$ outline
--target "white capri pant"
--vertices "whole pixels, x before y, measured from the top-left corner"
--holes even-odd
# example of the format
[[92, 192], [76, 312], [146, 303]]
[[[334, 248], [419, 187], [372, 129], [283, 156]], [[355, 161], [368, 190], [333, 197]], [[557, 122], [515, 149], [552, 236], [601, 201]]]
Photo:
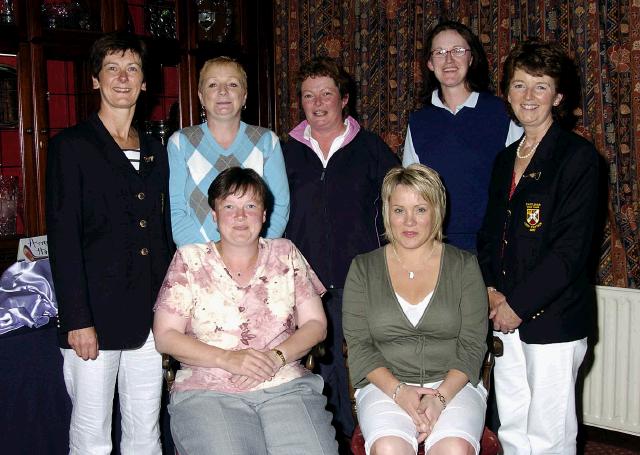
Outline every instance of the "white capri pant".
[[[395, 436], [403, 439], [410, 443], [416, 452], [418, 451], [417, 430], [410, 416], [386, 394], [373, 384], [369, 384], [355, 393], [357, 411], [359, 423], [365, 442], [365, 450], [368, 455], [372, 446], [377, 439], [387, 436]], [[432, 431], [425, 441], [425, 454], [436, 443], [445, 437], [460, 437], [470, 443], [478, 455], [480, 448], [480, 440], [483, 432], [486, 409], [487, 392], [481, 383], [476, 388], [468, 382], [448, 404], [441, 414]], [[423, 385], [428, 388], [437, 388], [442, 381]]]
[[69, 455], [109, 455], [112, 451], [111, 435], [113, 399], [117, 381], [120, 403], [122, 436], [120, 444], [120, 452], [124, 455], [161, 455], [159, 426], [158, 422], [162, 389], [162, 358], [155, 348], [153, 335], [151, 332], [144, 345], [137, 349], [125, 350], [100, 350], [97, 359], [85, 361], [77, 355], [73, 349], [61, 349], [64, 360], [63, 370], [66, 387], [72, 403], [72, 411], [69, 435]]
[[493, 333], [503, 340], [503, 355], [496, 358], [494, 370], [494, 385], [499, 416], [501, 425], [497, 434], [506, 455], [576, 455], [576, 439], [578, 430], [575, 401], [575, 390], [577, 375], [587, 349], [587, 338], [569, 342], [545, 344], [528, 344], [521, 341], [518, 330], [511, 334]]

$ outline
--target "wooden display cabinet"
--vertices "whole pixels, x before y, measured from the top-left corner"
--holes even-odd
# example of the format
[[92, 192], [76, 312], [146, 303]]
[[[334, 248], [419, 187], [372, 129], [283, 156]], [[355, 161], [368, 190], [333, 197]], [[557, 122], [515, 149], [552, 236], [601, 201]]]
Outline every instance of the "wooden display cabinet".
[[[48, 140], [61, 130], [84, 119], [98, 107], [99, 99], [92, 87], [88, 57], [91, 44], [105, 31], [130, 30], [143, 38], [149, 50], [150, 64], [147, 70], [147, 92], [140, 100], [136, 114], [141, 128], [149, 129], [159, 124], [144, 121], [164, 122], [171, 130], [199, 123], [201, 118], [197, 89], [198, 72], [205, 60], [221, 55], [233, 57], [243, 64], [248, 74], [248, 91], [247, 110], [243, 112], [243, 121], [274, 129], [274, 113], [272, 1], [268, 0], [58, 0], [25, 0], [13, 3], [13, 21], [0, 16], [0, 90], [8, 91], [2, 81], [3, 72], [15, 72], [15, 91], [4, 98], [0, 96], [0, 175], [14, 175], [18, 177], [19, 196], [15, 235], [0, 236], [0, 272], [14, 262], [19, 238], [46, 234], [44, 186]], [[16, 105], [17, 117], [13, 122], [5, 121], [7, 109], [3, 103]]]

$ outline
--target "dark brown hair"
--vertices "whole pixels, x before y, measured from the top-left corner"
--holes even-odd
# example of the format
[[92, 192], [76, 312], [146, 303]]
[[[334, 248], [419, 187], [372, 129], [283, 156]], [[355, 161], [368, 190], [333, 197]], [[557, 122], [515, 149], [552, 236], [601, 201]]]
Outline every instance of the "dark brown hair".
[[431, 57], [432, 45], [433, 41], [438, 34], [449, 29], [456, 32], [467, 42], [471, 50], [472, 60], [465, 79], [466, 88], [471, 91], [481, 92], [489, 90], [489, 75], [487, 58], [483, 47], [478, 38], [468, 27], [461, 23], [447, 20], [439, 23], [429, 33], [425, 42], [424, 51], [423, 70], [425, 75], [424, 102], [431, 105], [431, 95], [434, 90], [438, 89], [441, 100], [442, 96], [440, 84], [435, 75], [435, 73], [428, 68], [427, 63]]
[[515, 70], [520, 69], [534, 76], [549, 76], [554, 80], [556, 92], [563, 95], [557, 107], [552, 105], [552, 115], [554, 120], [564, 127], [570, 130], [575, 126], [577, 118], [574, 112], [581, 102], [581, 88], [579, 74], [575, 62], [557, 42], [543, 42], [537, 39], [530, 39], [517, 45], [512, 49], [504, 63], [502, 79], [500, 85], [501, 91], [511, 117], [518, 122], [508, 100], [509, 89]]
[[128, 50], [140, 57], [143, 76], [143, 82], [145, 78], [148, 56], [146, 46], [143, 41], [131, 33], [125, 32], [113, 32], [104, 35], [94, 42], [91, 49], [90, 56], [91, 69], [93, 77], [97, 78], [102, 68], [105, 57], [110, 54], [120, 52], [123, 54]]
[[266, 211], [268, 200], [269, 191], [264, 181], [257, 172], [250, 168], [232, 167], [221, 172], [214, 180], [209, 187], [208, 192], [208, 204], [213, 210], [216, 199], [223, 199], [232, 194], [236, 194], [242, 196], [248, 192], [251, 192], [259, 199]]
[[[342, 99], [353, 91], [353, 81], [349, 74], [332, 58], [324, 56], [319, 56], [311, 59], [303, 63], [298, 72], [296, 82], [296, 86], [298, 97], [301, 97], [301, 86], [304, 81], [309, 78], [321, 77], [325, 76], [331, 78], [337, 86]], [[343, 109], [342, 113], [345, 118], [349, 113], [349, 102]]]

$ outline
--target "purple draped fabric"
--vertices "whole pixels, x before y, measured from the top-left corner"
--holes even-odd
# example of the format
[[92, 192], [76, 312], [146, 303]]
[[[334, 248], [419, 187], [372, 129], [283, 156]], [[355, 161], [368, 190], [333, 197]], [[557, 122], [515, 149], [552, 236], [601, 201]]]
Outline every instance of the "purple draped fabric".
[[9, 267], [0, 278], [0, 335], [25, 326], [33, 328], [37, 328], [46, 325], [51, 317], [57, 316], [57, 306], [52, 281], [49, 259], [42, 259], [34, 262], [18, 262]]

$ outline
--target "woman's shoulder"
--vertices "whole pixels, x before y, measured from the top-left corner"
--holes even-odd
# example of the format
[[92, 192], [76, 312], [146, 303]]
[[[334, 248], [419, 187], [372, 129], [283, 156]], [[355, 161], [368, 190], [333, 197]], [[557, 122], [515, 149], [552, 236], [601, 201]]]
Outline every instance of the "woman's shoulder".
[[598, 160], [598, 153], [593, 143], [576, 133], [565, 129], [559, 126], [554, 126], [554, 141], [555, 149], [554, 154], [558, 160], [564, 161], [568, 160], [573, 161], [580, 161], [584, 164], [595, 162]]
[[483, 92], [479, 92], [478, 97], [479, 102], [485, 103], [493, 105], [498, 106], [498, 105], [504, 108], [505, 104], [504, 100], [496, 95], [490, 92], [486, 91], [481, 91]]
[[383, 246], [368, 252], [359, 254], [355, 256], [352, 262], [361, 266], [368, 267], [379, 267], [384, 262], [385, 250], [385, 246]]
[[185, 127], [174, 132], [170, 137], [168, 142], [177, 146], [185, 139], [192, 144], [198, 144], [202, 139], [204, 135], [204, 131], [201, 124]]
[[185, 127], [176, 131], [172, 136], [184, 136], [188, 138], [190, 138], [194, 136], [195, 135], [202, 135], [202, 124], [198, 124], [191, 126]]
[[560, 127], [558, 127], [561, 136], [563, 136], [570, 143], [580, 149], [583, 149], [588, 152], [596, 152], [595, 146], [592, 142], [580, 135], [573, 131], [570, 131]]
[[272, 139], [278, 139], [277, 135], [271, 130], [257, 125], [245, 124], [244, 133], [249, 139], [253, 141], [258, 142], [264, 138]]
[[476, 255], [468, 251], [459, 248], [451, 244], [443, 243], [443, 253], [446, 259], [445, 263], [458, 264], [463, 266], [471, 262], [477, 263], [477, 259]]
[[205, 256], [213, 253], [214, 245], [212, 241], [207, 243], [196, 243], [188, 244], [181, 246], [177, 249], [177, 254], [180, 254], [183, 260], [189, 262], [200, 259]]
[[282, 252], [290, 252], [298, 249], [297, 248], [294, 243], [290, 240], [286, 238], [260, 238], [260, 243], [261, 247], [267, 248], [271, 251]]
[[396, 158], [396, 156], [389, 147], [387, 143], [376, 133], [362, 128], [361, 127], [349, 144], [345, 145], [345, 147], [351, 146], [358, 150], [364, 151], [368, 153], [368, 156], [376, 160], [387, 159], [391, 156]]
[[425, 118], [435, 114], [439, 114], [443, 112], [443, 110], [434, 106], [429, 102], [422, 107], [412, 112], [409, 116], [409, 122], [410, 124], [416, 121], [421, 121]]

